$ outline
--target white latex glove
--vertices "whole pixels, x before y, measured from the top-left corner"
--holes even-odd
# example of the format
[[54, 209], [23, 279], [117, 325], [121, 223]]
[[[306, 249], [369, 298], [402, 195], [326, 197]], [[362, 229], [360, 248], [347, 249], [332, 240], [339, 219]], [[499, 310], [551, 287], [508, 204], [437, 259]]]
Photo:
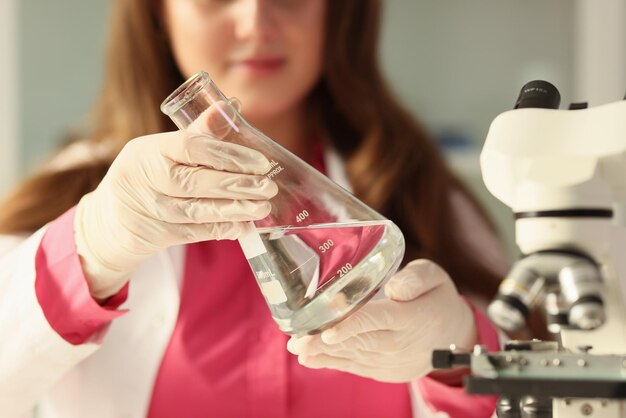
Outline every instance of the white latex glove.
[[452, 281], [446, 272], [436, 264], [427, 260], [415, 260], [391, 278], [383, 289], [388, 299], [370, 301], [358, 311], [333, 327], [317, 335], [290, 338], [287, 347], [290, 352], [297, 355], [300, 364], [312, 368], [331, 368], [386, 382], [406, 382], [423, 376], [432, 371], [431, 361], [433, 349], [448, 349], [451, 343], [462, 349], [471, 349], [476, 342], [477, 334], [471, 309], [459, 296]]
[[262, 219], [269, 214], [271, 207], [269, 201], [277, 192], [277, 185], [263, 175], [270, 169], [270, 163], [261, 153], [245, 147], [219, 140], [228, 133], [229, 127], [216, 108], [219, 103], [207, 111], [187, 130], [143, 136], [130, 141], [119, 154], [97, 189], [83, 197], [78, 205], [74, 224], [77, 250], [87, 277], [91, 294], [97, 299], [103, 299], [114, 294], [122, 287], [139, 264], [153, 254], [172, 245], [218, 239], [235, 239], [245, 231], [245, 221]]

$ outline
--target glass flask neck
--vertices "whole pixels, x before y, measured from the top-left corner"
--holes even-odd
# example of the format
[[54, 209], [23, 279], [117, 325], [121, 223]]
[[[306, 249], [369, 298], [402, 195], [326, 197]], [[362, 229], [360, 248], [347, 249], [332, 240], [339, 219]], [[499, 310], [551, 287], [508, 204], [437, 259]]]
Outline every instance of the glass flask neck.
[[232, 106], [230, 102], [213, 82], [206, 72], [202, 71], [197, 73], [180, 86], [163, 101], [160, 107], [161, 111], [170, 117], [179, 129], [185, 129], [195, 121], [200, 115], [204, 111], [217, 102], [227, 103], [234, 113], [227, 112], [234, 115], [238, 114], [237, 110]]

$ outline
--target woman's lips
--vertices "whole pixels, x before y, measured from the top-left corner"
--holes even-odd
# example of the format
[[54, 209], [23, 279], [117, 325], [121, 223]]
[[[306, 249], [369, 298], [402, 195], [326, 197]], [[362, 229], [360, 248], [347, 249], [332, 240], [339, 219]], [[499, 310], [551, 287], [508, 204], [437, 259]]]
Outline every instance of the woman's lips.
[[236, 65], [243, 70], [248, 73], [254, 75], [269, 75], [274, 73], [280, 69], [285, 63], [285, 59], [281, 58], [251, 58], [243, 60], [237, 62]]

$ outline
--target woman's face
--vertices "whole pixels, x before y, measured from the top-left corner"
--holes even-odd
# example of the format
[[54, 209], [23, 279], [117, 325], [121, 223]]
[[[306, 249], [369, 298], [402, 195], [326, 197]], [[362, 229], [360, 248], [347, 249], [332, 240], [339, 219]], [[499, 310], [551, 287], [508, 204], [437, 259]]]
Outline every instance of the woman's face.
[[164, 18], [175, 60], [183, 76], [188, 77], [201, 70], [206, 70], [225, 95], [238, 97], [242, 103], [244, 115], [251, 120], [261, 120], [274, 117], [301, 104], [320, 77], [322, 65], [326, 0], [163, 0]]

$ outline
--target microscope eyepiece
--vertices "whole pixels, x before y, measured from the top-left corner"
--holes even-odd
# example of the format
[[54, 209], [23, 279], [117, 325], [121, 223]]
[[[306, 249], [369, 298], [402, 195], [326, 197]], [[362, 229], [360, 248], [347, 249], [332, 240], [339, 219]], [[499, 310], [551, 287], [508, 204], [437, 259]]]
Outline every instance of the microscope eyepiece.
[[558, 89], [552, 84], [546, 81], [540, 80], [535, 80], [524, 85], [521, 90], [515, 105], [514, 109], [525, 108], [535, 108], [558, 109], [559, 107], [561, 98]]

